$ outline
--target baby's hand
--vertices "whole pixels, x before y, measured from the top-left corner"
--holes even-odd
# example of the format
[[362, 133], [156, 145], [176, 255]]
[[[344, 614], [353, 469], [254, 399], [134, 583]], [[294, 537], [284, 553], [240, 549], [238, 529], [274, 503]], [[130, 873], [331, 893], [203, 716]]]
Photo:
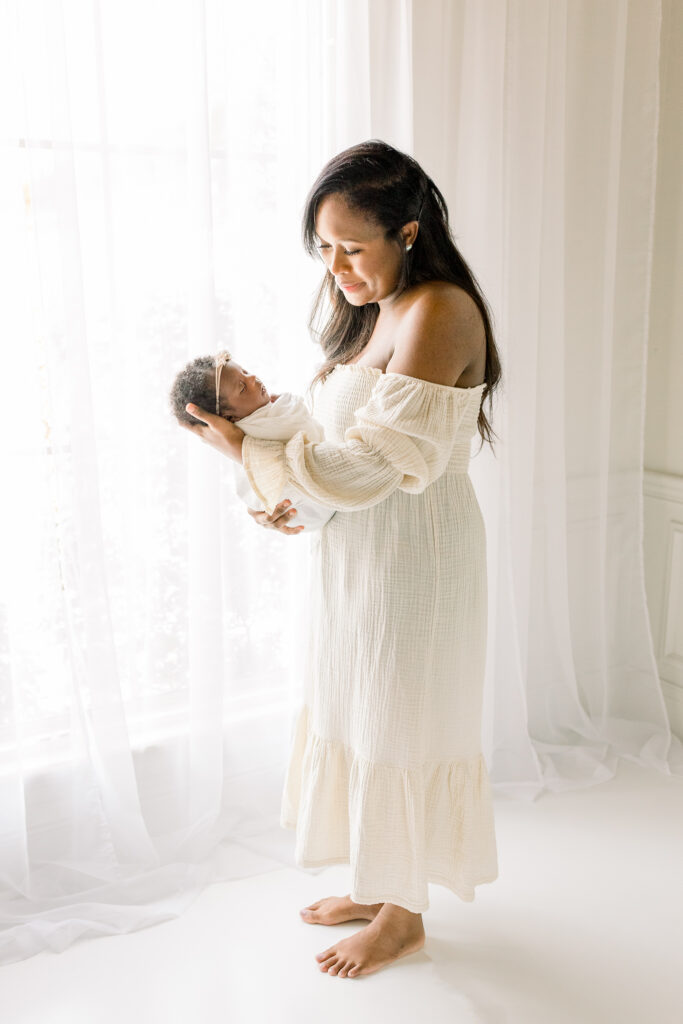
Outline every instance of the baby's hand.
[[271, 394], [270, 398], [270, 402], [272, 402], [278, 399], [279, 399], [280, 395], [277, 395]]

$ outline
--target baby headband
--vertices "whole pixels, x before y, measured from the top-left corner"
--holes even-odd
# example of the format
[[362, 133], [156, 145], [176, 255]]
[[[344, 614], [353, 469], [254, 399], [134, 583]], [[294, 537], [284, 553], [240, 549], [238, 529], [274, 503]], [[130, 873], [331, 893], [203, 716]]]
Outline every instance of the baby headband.
[[222, 350], [215, 355], [215, 388], [216, 408], [215, 406], [216, 415], [220, 415], [220, 395], [219, 391], [220, 385], [220, 380], [222, 369], [227, 363], [231, 361], [231, 353], [227, 350]]

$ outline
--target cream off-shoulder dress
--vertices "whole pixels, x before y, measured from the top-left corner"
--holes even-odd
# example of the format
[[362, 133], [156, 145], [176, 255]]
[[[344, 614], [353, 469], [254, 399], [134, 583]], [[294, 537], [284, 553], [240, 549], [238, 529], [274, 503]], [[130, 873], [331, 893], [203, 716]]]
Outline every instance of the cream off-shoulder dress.
[[483, 518], [467, 469], [485, 384], [461, 389], [359, 364], [339, 364], [314, 391], [313, 414], [325, 427], [325, 441], [311, 444], [301, 430], [285, 443], [244, 436], [243, 468], [269, 513], [288, 483], [337, 512], [310, 541], [310, 622], [305, 699], [296, 719], [281, 807], [281, 826], [296, 829], [295, 863], [304, 868], [342, 862], [351, 864], [351, 899], [362, 904], [390, 902], [416, 913], [429, 909], [428, 881], [446, 886], [465, 901], [473, 901], [475, 886], [499, 877], [489, 776], [481, 749], [481, 716], [487, 629], [486, 537]]

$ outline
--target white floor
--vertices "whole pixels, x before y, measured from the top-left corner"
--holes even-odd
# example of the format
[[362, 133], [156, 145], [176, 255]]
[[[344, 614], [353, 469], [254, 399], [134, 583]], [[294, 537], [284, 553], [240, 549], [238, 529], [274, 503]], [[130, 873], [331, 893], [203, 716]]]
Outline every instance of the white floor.
[[304, 924], [296, 910], [322, 896], [347, 892], [348, 867], [334, 867], [316, 876], [287, 868], [241, 881], [208, 886], [180, 918], [136, 933], [81, 941], [61, 954], [46, 953], [0, 968], [0, 1020], [5, 1024], [87, 1024], [292, 1024], [389, 1021], [440, 1024], [683, 1024], [683, 782], [621, 760], [615, 780], [583, 791], [544, 797], [534, 804], [495, 801], [500, 877], [496, 882], [478, 887], [474, 903], [466, 904], [441, 886], [430, 885], [430, 909], [424, 915], [427, 940], [424, 949], [364, 978], [338, 978], [319, 971], [314, 955], [363, 925], [358, 922], [329, 928]]

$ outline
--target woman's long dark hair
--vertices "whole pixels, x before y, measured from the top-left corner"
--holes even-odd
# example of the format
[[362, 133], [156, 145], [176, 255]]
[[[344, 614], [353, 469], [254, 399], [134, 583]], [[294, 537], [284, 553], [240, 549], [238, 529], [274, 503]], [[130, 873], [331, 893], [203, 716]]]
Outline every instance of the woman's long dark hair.
[[[397, 294], [418, 283], [431, 280], [452, 282], [468, 293], [480, 309], [485, 327], [487, 348], [483, 397], [492, 405], [492, 394], [501, 377], [501, 367], [492, 327], [492, 314], [476, 279], [456, 246], [449, 226], [447, 205], [441, 191], [413, 158], [380, 140], [373, 139], [348, 148], [331, 159], [320, 172], [306, 199], [302, 223], [303, 244], [309, 255], [319, 258], [316, 229], [316, 216], [322, 200], [329, 195], [341, 195], [350, 207], [367, 216], [385, 230], [385, 239], [396, 241], [403, 255]], [[309, 385], [309, 393], [318, 381], [324, 380], [337, 364], [348, 362], [362, 350], [372, 334], [379, 312], [377, 302], [355, 307], [345, 299], [330, 271], [326, 269], [319, 291], [315, 297], [308, 325], [311, 334], [321, 345], [325, 360]], [[407, 253], [401, 241], [400, 228], [413, 219], [419, 221], [419, 230], [412, 249]], [[481, 438], [493, 447], [491, 426], [481, 405], [477, 424]], [[317, 325], [324, 313], [326, 299], [330, 306], [329, 316], [320, 329]]]

